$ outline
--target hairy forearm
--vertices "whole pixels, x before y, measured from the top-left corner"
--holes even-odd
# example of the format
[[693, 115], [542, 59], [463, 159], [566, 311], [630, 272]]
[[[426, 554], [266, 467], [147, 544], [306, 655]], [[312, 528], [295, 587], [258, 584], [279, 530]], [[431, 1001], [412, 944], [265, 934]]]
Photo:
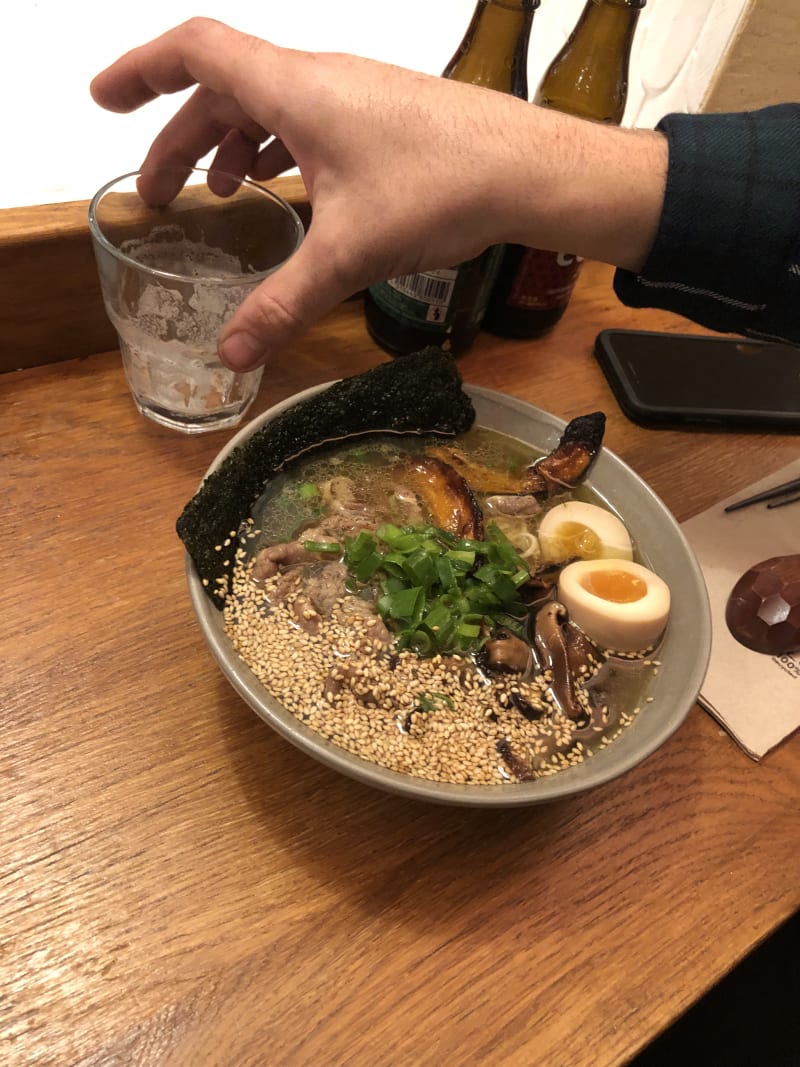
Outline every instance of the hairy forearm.
[[[655, 238], [664, 201], [668, 156], [666, 137], [654, 131], [622, 129], [590, 122], [530, 105], [519, 107], [517, 101], [507, 101], [507, 127], [497, 139], [500, 157], [495, 164], [503, 173], [496, 186], [494, 200], [498, 226], [505, 241], [570, 252], [632, 270], [639, 270], [645, 261]], [[505, 202], [505, 211], [496, 204], [501, 197]]]

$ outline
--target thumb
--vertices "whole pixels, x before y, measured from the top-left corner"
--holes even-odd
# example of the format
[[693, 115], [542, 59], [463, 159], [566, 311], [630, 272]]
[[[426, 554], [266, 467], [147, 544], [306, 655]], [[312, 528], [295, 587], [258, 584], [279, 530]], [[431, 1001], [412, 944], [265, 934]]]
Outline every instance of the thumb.
[[285, 264], [262, 282], [245, 300], [225, 326], [219, 338], [219, 354], [222, 361], [229, 369], [240, 372], [255, 369], [305, 331], [326, 312], [357, 290], [358, 286], [347, 289], [335, 264], [337, 257], [321, 246], [324, 242], [314, 239], [311, 229], [300, 247]]

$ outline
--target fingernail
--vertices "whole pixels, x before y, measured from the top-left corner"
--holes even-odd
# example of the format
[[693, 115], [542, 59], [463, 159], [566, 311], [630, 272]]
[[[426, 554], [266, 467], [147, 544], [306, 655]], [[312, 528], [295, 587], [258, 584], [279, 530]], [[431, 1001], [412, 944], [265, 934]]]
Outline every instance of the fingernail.
[[237, 332], [228, 337], [221, 343], [220, 354], [222, 361], [231, 369], [238, 371], [248, 371], [254, 369], [264, 361], [266, 354], [263, 342], [247, 332]]

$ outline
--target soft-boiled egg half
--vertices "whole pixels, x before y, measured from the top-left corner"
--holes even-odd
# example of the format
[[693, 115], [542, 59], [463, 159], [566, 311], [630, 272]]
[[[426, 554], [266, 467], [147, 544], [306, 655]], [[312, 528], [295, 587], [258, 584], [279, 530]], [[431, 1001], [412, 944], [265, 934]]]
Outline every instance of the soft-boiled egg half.
[[638, 651], [654, 646], [665, 629], [670, 611], [670, 591], [665, 582], [648, 568], [633, 561], [621, 559], [578, 560], [567, 565], [560, 574], [558, 585], [558, 599], [566, 608], [572, 621], [580, 627], [588, 637], [601, 647], [618, 651]]
[[583, 559], [596, 559], [613, 558], [631, 560], [633, 556], [631, 539], [624, 524], [616, 515], [600, 506], [580, 501], [567, 501], [552, 508], [543, 517], [539, 526], [538, 534], [542, 558], [548, 561], [556, 562], [576, 557]]

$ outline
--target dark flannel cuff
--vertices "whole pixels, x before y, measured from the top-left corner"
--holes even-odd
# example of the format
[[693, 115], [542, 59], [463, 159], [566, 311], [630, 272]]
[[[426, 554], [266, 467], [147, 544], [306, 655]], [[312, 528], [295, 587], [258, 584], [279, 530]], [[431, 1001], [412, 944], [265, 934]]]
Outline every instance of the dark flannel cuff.
[[669, 115], [657, 125], [669, 141], [669, 164], [664, 207], [657, 237], [647, 263], [639, 274], [618, 270], [613, 284], [620, 301], [631, 307], [657, 307], [677, 312], [704, 325], [725, 332], [783, 333], [786, 314], [793, 315], [800, 293], [797, 255], [800, 238], [800, 104], [785, 104], [741, 114]]

